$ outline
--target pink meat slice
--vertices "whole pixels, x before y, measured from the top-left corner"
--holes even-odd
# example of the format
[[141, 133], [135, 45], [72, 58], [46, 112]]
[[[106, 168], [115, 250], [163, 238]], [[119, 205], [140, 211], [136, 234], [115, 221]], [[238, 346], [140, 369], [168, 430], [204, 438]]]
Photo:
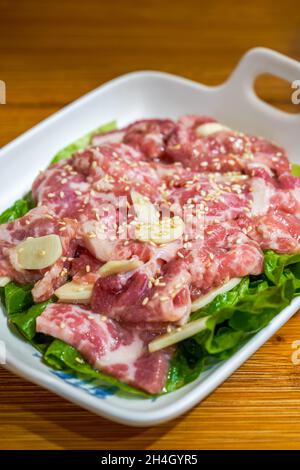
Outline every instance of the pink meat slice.
[[186, 323], [189, 314], [191, 302], [189, 288], [191, 276], [182, 260], [178, 260], [175, 258], [164, 266], [159, 274], [154, 279], [148, 276], [146, 270], [141, 269], [134, 273], [123, 275], [121, 274], [98, 279], [94, 287], [92, 295], [91, 304], [93, 310], [105, 314], [111, 318], [124, 322], [140, 323], [147, 322], [151, 323], [164, 322]]
[[233, 277], [243, 277], [251, 274], [255, 275], [260, 274], [263, 270], [263, 253], [258, 243], [248, 237], [235, 222], [213, 223], [206, 225], [203, 240], [196, 241], [192, 242], [189, 249], [182, 250], [184, 255], [184, 260], [191, 275], [191, 296], [193, 300], [199, 296], [206, 293], [213, 288], [218, 287]]
[[81, 284], [85, 283], [88, 284], [94, 284], [99, 276], [98, 271], [102, 264], [99, 260], [94, 257], [89, 251], [82, 247], [79, 247], [76, 251], [75, 257], [72, 259], [70, 269], [70, 276], [72, 277], [72, 281], [77, 282]]
[[52, 165], [51, 165], [38, 176], [34, 182], [32, 188], [32, 194], [35, 201], [41, 205], [45, 205], [60, 217], [68, 217], [72, 218], [79, 217], [81, 213], [85, 210], [91, 189], [90, 184], [86, 182], [86, 177], [74, 169], [72, 164], [73, 162], [72, 157]]
[[[40, 302], [49, 298], [53, 294], [54, 290], [66, 281], [68, 273], [69, 265], [68, 259], [73, 256], [76, 248], [76, 235], [77, 225], [73, 220], [67, 219], [58, 219], [52, 211], [45, 206], [41, 206], [31, 210], [24, 216], [14, 221], [9, 222], [0, 226], [0, 276], [7, 276], [21, 284], [35, 283], [32, 293], [35, 301]], [[59, 235], [62, 245], [63, 252], [61, 257], [49, 268], [41, 270], [26, 270], [21, 268], [17, 262], [16, 247], [19, 243], [29, 237], [40, 237], [51, 234], [55, 234]]]
[[271, 249], [280, 253], [294, 253], [300, 250], [299, 242], [300, 238], [300, 189], [293, 176], [283, 175], [275, 185], [266, 181], [262, 178], [251, 178], [253, 201], [251, 211], [246, 213], [238, 218], [238, 225], [247, 233], [248, 237], [254, 240], [260, 245], [262, 249]]
[[108, 142], [115, 143], [121, 143], [122, 142], [142, 152], [143, 156], [151, 158], [160, 157], [165, 153], [166, 141], [173, 130], [175, 125], [174, 122], [168, 119], [161, 120], [157, 119], [149, 119], [147, 120], [143, 120], [137, 121], [122, 129], [104, 134], [97, 134], [92, 137], [92, 145], [101, 145]]
[[133, 189], [155, 200], [157, 196], [157, 189], [161, 183], [159, 176], [149, 163], [142, 160], [142, 153], [124, 144], [107, 144], [100, 147], [91, 147], [83, 151], [79, 151], [70, 158], [52, 165], [39, 175], [33, 184], [32, 191], [34, 200], [41, 205], [45, 205], [55, 212], [59, 217], [68, 217], [86, 220], [92, 215], [95, 219], [95, 209], [101, 211], [101, 207], [107, 204], [117, 207], [122, 196], [130, 197], [130, 193]]
[[94, 191], [101, 193], [111, 192], [116, 196], [124, 196], [129, 195], [131, 190], [135, 190], [151, 198], [155, 197], [157, 188], [160, 184], [160, 178], [150, 164], [142, 160], [142, 154], [137, 150], [122, 143], [120, 144], [103, 144], [97, 147], [91, 147], [73, 156], [73, 163], [74, 169], [87, 177], [87, 181], [91, 184]]
[[291, 174], [287, 172], [280, 175], [280, 176], [278, 179], [279, 184], [282, 189], [291, 189], [291, 190], [295, 189], [300, 188], [300, 178], [292, 175]]
[[217, 219], [220, 221], [234, 219], [250, 210], [252, 199], [250, 182], [250, 178], [246, 175], [207, 175], [199, 173], [188, 179], [182, 178], [179, 181], [171, 182], [169, 191], [167, 190], [166, 198], [170, 205], [171, 210], [178, 214], [183, 213], [182, 218], [186, 221], [184, 214], [192, 214], [195, 222], [196, 215], [202, 216], [202, 223], [207, 223]]
[[[141, 322], [152, 322], [180, 321], [186, 318], [189, 308], [189, 295], [186, 299], [183, 294], [186, 290], [189, 276], [183, 268], [177, 271], [179, 264], [172, 269], [172, 260], [176, 259], [176, 254], [181, 245], [179, 240], [160, 247], [139, 243], [139, 247], [144, 247], [141, 253], [135, 251], [134, 256], [138, 257], [143, 263], [141, 267], [133, 271], [104, 278], [99, 278], [94, 288], [91, 302], [94, 310], [108, 315], [113, 318], [136, 323]], [[186, 283], [182, 287], [182, 296], [178, 295], [174, 302], [175, 294], [170, 297], [171, 286], [177, 285], [177, 293], [181, 294], [178, 284], [183, 277]], [[126, 247], [130, 248], [130, 242]], [[148, 306], [147, 299], [150, 301]], [[166, 304], [166, 296], [168, 301]]]
[[168, 140], [167, 149], [167, 154], [175, 161], [179, 161], [197, 171], [221, 172], [236, 171], [244, 172], [252, 176], [261, 176], [268, 179], [289, 171], [290, 167], [286, 153], [283, 149], [264, 139], [229, 130], [221, 130], [213, 134], [206, 136], [199, 136], [196, 129], [201, 125], [217, 121], [207, 116], [188, 115], [180, 118], [177, 123], [174, 130]]
[[37, 331], [57, 338], [76, 348], [82, 355], [94, 368], [109, 374], [124, 382], [142, 389], [153, 394], [161, 392], [165, 384], [171, 355], [171, 351], [163, 350], [150, 354], [147, 350], [147, 343], [156, 336], [157, 332], [146, 332], [137, 328], [121, 325], [111, 319], [103, 319], [101, 315], [75, 305], [61, 304], [50, 304], [37, 319], [36, 325]]
[[[289, 213], [279, 210], [274, 210], [270, 209], [267, 214], [251, 219], [251, 231], [248, 232], [248, 236], [259, 243], [260, 247], [265, 250], [270, 249], [282, 254], [289, 253], [296, 253], [300, 251], [300, 219]], [[240, 225], [244, 224], [244, 226], [249, 227], [249, 222], [244, 220], [239, 221]]]

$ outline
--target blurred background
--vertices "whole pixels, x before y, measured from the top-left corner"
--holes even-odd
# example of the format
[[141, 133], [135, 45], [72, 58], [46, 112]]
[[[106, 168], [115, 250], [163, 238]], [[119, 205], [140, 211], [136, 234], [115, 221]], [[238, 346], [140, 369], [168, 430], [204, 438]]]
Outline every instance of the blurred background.
[[[218, 84], [226, 79], [244, 52], [255, 46], [269, 47], [300, 60], [300, 8], [298, 0], [257, 0], [251, 1], [147, 0], [59, 0], [0, 0], [0, 79], [7, 83], [7, 105], [0, 107], [0, 147], [27, 129], [73, 100], [114, 77], [134, 70], [149, 69], [160, 70], [180, 75], [211, 85]], [[279, 80], [262, 77], [258, 82], [258, 92], [267, 100], [283, 108], [292, 108], [290, 101], [290, 85]]]

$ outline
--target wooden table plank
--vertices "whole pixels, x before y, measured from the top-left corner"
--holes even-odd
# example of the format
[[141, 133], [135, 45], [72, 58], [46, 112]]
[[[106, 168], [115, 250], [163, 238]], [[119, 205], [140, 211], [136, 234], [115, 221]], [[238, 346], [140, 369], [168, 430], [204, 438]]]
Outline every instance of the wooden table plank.
[[[224, 81], [246, 49], [259, 45], [273, 48], [300, 60], [300, 9], [297, 1], [256, 0], [251, 2], [231, 1], [198, 2], [194, 0], [152, 1], [133, 2], [128, 0], [115, 0], [111, 2], [62, 0], [58, 2], [30, 0], [19, 2], [15, 0], [0, 0], [0, 79], [5, 80], [7, 87], [7, 104], [0, 107], [0, 146], [4, 144], [76, 98], [117, 75], [139, 69], [157, 69], [177, 74], [212, 85]], [[184, 416], [170, 423], [147, 429], [130, 428], [106, 421], [0, 368], [0, 449], [108, 448], [175, 449], [210, 448], [300, 448], [300, 367], [291, 363], [291, 343], [300, 337], [300, 317], [298, 313], [293, 319], [223, 385], [200, 405]], [[291, 110], [290, 89], [279, 81], [267, 79], [260, 84], [260, 91], [269, 102]]]

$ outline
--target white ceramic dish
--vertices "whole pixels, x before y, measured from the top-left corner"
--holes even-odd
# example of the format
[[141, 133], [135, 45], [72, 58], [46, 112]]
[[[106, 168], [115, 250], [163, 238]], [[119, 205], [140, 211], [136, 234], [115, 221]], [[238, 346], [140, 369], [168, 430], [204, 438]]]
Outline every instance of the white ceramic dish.
[[[300, 63], [267, 49], [257, 48], [248, 52], [227, 81], [219, 87], [209, 87], [181, 78], [158, 72], [135, 72], [116, 79], [88, 94], [41, 123], [1, 149], [0, 160], [1, 212], [28, 190], [38, 171], [46, 166], [57, 151], [80, 136], [104, 123], [116, 119], [119, 127], [137, 119], [148, 117], [168, 117], [175, 118], [185, 113], [198, 113], [212, 115], [234, 128], [261, 135], [276, 141], [287, 149], [292, 160], [300, 163], [300, 135], [300, 115], [292, 115], [278, 111], [260, 100], [254, 93], [253, 84], [256, 77], [263, 73], [269, 73], [286, 79], [291, 82], [300, 78]], [[149, 426], [169, 420], [185, 412], [209, 394], [229, 376], [281, 327], [300, 307], [300, 298], [296, 299], [232, 357], [201, 375], [196, 381], [177, 391], [157, 399], [122, 398], [96, 387], [96, 383], [88, 384], [63, 374], [59, 377], [50, 369], [42, 364], [37, 354], [30, 345], [21, 339], [8, 328], [5, 312], [0, 312], [0, 339], [5, 343], [7, 351], [6, 368], [102, 416], [128, 425]]]

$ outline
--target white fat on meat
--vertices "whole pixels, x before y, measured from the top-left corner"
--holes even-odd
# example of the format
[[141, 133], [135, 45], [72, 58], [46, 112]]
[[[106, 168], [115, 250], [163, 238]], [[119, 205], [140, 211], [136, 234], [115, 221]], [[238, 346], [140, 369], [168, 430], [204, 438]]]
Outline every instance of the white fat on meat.
[[269, 184], [262, 178], [253, 178], [251, 182], [252, 196], [252, 201], [251, 216], [261, 216], [266, 214], [269, 210], [271, 197], [274, 195], [274, 188]]
[[209, 122], [211, 123], [206, 123], [201, 125], [197, 127], [197, 135], [200, 137], [204, 137], [223, 131], [231, 131], [228, 127], [216, 122]]
[[[162, 351], [151, 355], [147, 352], [147, 342], [144, 338], [144, 333], [138, 329], [130, 327], [123, 327], [113, 320], [105, 318], [100, 315], [75, 305], [61, 304], [49, 304], [37, 319], [36, 325], [37, 331], [57, 338], [69, 344], [78, 350], [87, 361], [96, 369], [103, 371], [116, 377], [126, 383], [132, 384], [152, 393], [159, 393], [164, 385], [167, 374], [170, 354]], [[145, 366], [148, 370], [145, 375]]]

